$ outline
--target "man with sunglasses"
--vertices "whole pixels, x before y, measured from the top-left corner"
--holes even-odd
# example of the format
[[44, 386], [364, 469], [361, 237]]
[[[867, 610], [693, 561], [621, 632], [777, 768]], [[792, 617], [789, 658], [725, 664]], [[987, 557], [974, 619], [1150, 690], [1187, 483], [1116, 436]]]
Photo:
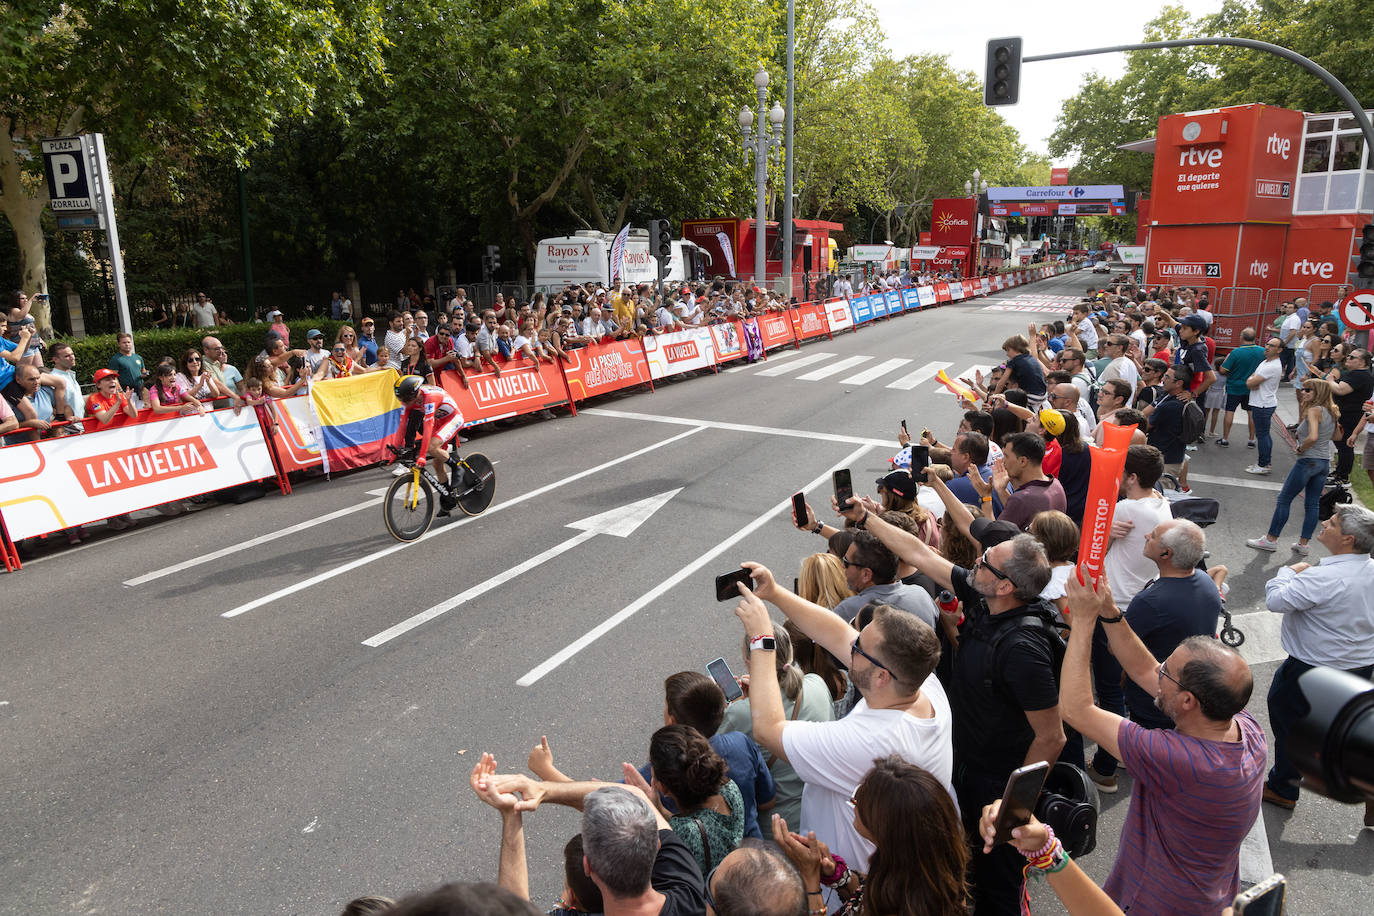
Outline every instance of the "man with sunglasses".
[[[1066, 591], [1073, 625], [1062, 669], [1061, 706], [1065, 721], [1129, 768], [1134, 784], [1115, 865], [1103, 887], [1119, 907], [1132, 914], [1215, 913], [1227, 907], [1238, 892], [1240, 847], [1259, 815], [1268, 753], [1264, 732], [1245, 708], [1253, 689], [1253, 674], [1240, 654], [1208, 635], [1185, 638], [1161, 663], [1144, 643], [1114, 602], [1105, 576], [1094, 582], [1084, 570], [1085, 585], [1070, 575]], [[1090, 667], [1091, 646], [1097, 621], [1102, 621], [1112, 652], [1133, 684], [1154, 697], [1154, 704], [1174, 721], [1173, 729], [1148, 729], [1094, 705]]]
[[434, 334], [424, 341], [423, 347], [427, 363], [435, 374], [436, 382], [441, 378], [440, 373], [446, 369], [457, 374], [458, 353], [449, 322], [445, 318], [436, 328]]
[[[800, 820], [806, 829], [826, 838], [830, 848], [856, 869], [866, 873], [874, 845], [855, 831], [849, 799], [877, 757], [894, 754], [930, 772], [952, 793], [951, 707], [934, 672], [941, 651], [934, 630], [914, 615], [880, 603], [874, 606], [871, 622], [860, 632], [830, 610], [807, 601], [777, 585], [770, 570], [756, 563], [743, 563], [751, 572], [753, 589], [740, 585], [742, 598], [735, 610], [749, 639], [750, 711], [755, 741], [778, 759], [790, 763], [804, 782]], [[811, 722], [786, 719], [775, 663], [772, 622], [765, 601], [777, 607], [796, 627], [838, 659], [848, 660], [850, 679], [863, 699], [841, 721]]]
[[[961, 602], [964, 616], [948, 682], [954, 727], [955, 787], [968, 838], [978, 841], [977, 819], [983, 805], [1002, 795], [1009, 774], [1018, 767], [1040, 761], [1055, 763], [1067, 742], [1059, 714], [1055, 648], [1044, 629], [1053, 616], [1039, 596], [1050, 580], [1051, 571], [1044, 547], [1029, 534], [1010, 536], [1012, 526], [977, 518], [969, 529], [986, 549], [970, 570], [955, 565], [917, 538], [856, 507], [842, 513], [879, 538], [892, 552], [946, 588]], [[969, 878], [977, 916], [1019, 913], [1025, 858], [1006, 844], [984, 855], [980, 842], [973, 851]]]
[[[847, 586], [855, 594], [836, 605], [833, 612], [845, 620], [853, 620], [865, 605], [872, 603], [885, 604], [916, 615], [928, 625], [934, 627], [938, 618], [938, 611], [930, 595], [923, 587], [904, 584], [898, 577], [898, 559], [877, 538], [866, 532], [857, 532], [841, 561]], [[892, 477], [903, 476], [910, 485], [911, 491], [915, 491], [915, 482], [903, 472], [894, 472]]]

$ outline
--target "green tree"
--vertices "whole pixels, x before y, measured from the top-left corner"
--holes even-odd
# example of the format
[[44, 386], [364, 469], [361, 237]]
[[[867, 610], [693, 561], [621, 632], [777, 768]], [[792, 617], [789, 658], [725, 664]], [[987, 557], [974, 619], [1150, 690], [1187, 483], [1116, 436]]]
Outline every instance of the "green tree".
[[[270, 140], [274, 126], [285, 116], [332, 108], [342, 110], [357, 99], [358, 86], [382, 71], [382, 8], [373, 0], [209, 0], [195, 5], [169, 0], [79, 0], [69, 3], [4, 4], [0, 9], [0, 66], [8, 85], [0, 96], [0, 115], [8, 129], [8, 141], [0, 142], [0, 209], [16, 236], [22, 286], [33, 291], [47, 288], [42, 217], [49, 195], [41, 173], [40, 139], [89, 131], [103, 131], [116, 168], [157, 162], [174, 148], [196, 155], [227, 156], [244, 163], [250, 150]], [[49, 325], [47, 311], [38, 311], [39, 325]]]

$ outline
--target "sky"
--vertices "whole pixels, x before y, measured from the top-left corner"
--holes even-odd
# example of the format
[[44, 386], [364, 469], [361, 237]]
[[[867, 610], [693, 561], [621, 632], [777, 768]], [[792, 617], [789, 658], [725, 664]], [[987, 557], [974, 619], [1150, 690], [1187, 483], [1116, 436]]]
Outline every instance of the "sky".
[[[1104, 3], [1099, 0], [1062, 0], [1013, 3], [1006, 0], [983, 0], [978, 4], [925, 0], [918, 6], [910, 0], [868, 0], [877, 11], [891, 51], [898, 58], [920, 53], [947, 53], [953, 66], [983, 75], [988, 39], [1021, 35], [1024, 55], [1031, 55], [1140, 42], [1145, 25], [1167, 4], [1161, 0], [1139, 0], [1127, 3]], [[1048, 140], [1064, 101], [1075, 94], [1084, 76], [1094, 70], [1113, 79], [1125, 71], [1125, 54], [1111, 54], [1023, 65], [1018, 105], [1000, 107], [1002, 116], [1018, 130], [1023, 143], [1031, 151], [1048, 155]], [[1173, 0], [1195, 16], [1217, 12], [1222, 0]], [[1073, 165], [1056, 161], [1054, 165]]]

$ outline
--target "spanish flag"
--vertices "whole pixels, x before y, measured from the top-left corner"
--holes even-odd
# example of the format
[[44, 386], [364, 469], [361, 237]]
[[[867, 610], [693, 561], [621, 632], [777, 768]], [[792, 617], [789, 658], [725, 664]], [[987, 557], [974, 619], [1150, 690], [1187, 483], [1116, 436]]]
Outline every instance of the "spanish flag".
[[956, 395], [975, 402], [980, 399], [980, 395], [974, 390], [969, 388], [957, 381], [951, 379], [943, 369], [935, 375], [935, 380], [948, 390]]
[[387, 457], [385, 446], [393, 437], [399, 425], [402, 409], [394, 394], [394, 387], [399, 377], [397, 371], [389, 370], [316, 382], [310, 385], [311, 402], [320, 423], [324, 468], [326, 472], [363, 467], [382, 461]]

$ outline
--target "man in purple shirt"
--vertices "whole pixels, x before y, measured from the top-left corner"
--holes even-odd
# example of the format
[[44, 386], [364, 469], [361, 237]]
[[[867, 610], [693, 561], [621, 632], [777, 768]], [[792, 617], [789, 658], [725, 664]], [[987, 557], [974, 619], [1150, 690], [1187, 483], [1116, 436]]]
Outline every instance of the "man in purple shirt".
[[[1003, 498], [1003, 508], [997, 519], [1012, 523], [1024, 531], [1038, 512], [1051, 509], [1066, 511], [1066, 496], [1060, 481], [1046, 475], [1042, 467], [1045, 451], [1044, 439], [1033, 433], [1018, 433], [1008, 439], [1003, 451], [1002, 466], [1013, 489], [1012, 495]], [[1001, 476], [994, 472], [994, 482]]]
[[[1068, 608], [1074, 623], [1062, 668], [1059, 709], [1065, 721], [1128, 767], [1134, 786], [1117, 859], [1103, 888], [1121, 908], [1135, 916], [1146, 914], [1216, 913], [1228, 906], [1238, 891], [1240, 846], [1259, 814], [1268, 751], [1263, 730], [1244, 709], [1253, 691], [1253, 678], [1246, 662], [1233, 650], [1207, 635], [1188, 637], [1161, 663], [1155, 659], [1113, 602], [1105, 576], [1096, 584], [1081, 585], [1072, 574], [1067, 585]], [[1155, 696], [1156, 706], [1174, 720], [1174, 729], [1147, 729], [1094, 705], [1089, 664], [1093, 632], [1099, 620], [1106, 630], [1111, 651], [1135, 683]]]

